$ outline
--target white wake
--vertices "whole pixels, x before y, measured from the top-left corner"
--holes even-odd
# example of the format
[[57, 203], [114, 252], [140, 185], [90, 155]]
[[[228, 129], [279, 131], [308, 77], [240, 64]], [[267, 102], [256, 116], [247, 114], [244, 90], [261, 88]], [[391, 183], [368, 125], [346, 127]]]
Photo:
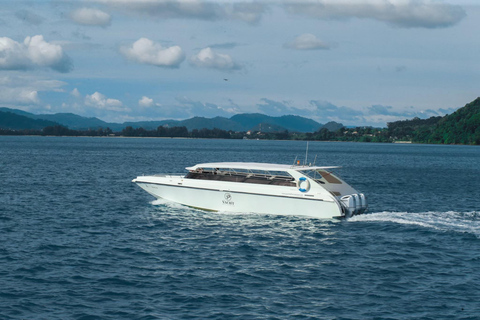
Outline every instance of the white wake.
[[458, 212], [450, 211], [448, 212], [424, 212], [420, 213], [400, 212], [380, 212], [361, 215], [350, 218], [348, 221], [353, 222], [376, 222], [376, 221], [397, 223], [407, 225], [413, 225], [445, 231], [463, 232], [473, 234], [479, 238], [480, 238], [480, 212]]

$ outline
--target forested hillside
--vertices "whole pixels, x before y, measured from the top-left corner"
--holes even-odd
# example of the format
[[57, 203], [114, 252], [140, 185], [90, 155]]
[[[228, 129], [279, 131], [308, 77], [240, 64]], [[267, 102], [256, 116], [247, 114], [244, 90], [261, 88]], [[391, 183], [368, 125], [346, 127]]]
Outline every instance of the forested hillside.
[[455, 112], [442, 118], [435, 127], [430, 137], [431, 141], [434, 141], [438, 143], [451, 144], [473, 144], [480, 145], [480, 98], [476, 99], [462, 108], [459, 109]]
[[411, 120], [405, 120], [388, 123], [388, 134], [394, 140], [403, 140], [424, 143], [455, 144], [471, 144], [480, 145], [480, 98], [477, 99], [468, 104], [449, 115], [442, 117], [432, 117], [428, 119], [423, 119], [415, 118]]
[[15, 130], [32, 129], [43, 129], [44, 127], [57, 125], [57, 123], [51, 121], [38, 119], [32, 119], [28, 117], [18, 114], [7, 112], [0, 111], [0, 128]]

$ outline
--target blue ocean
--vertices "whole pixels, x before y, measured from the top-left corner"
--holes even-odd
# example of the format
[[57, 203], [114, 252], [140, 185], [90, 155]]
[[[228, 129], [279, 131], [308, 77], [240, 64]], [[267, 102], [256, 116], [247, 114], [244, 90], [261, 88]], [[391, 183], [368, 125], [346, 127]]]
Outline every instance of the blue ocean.
[[337, 173], [346, 181], [368, 197], [369, 213], [344, 221], [247, 213], [237, 214], [206, 212], [155, 199], [130, 181], [141, 174], [184, 172], [185, 167], [201, 162], [234, 161], [289, 163], [305, 157], [306, 141], [220, 140], [52, 137], [0, 137], [0, 319], [385, 319], [480, 319], [480, 147], [471, 146], [309, 142], [309, 162], [327, 166], [343, 166]]

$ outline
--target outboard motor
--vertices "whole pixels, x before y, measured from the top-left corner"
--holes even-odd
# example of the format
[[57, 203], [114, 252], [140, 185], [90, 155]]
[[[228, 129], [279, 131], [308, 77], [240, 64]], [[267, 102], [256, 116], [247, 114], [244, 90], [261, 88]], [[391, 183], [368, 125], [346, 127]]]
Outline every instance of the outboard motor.
[[359, 193], [361, 194], [358, 194], [360, 198], [361, 204], [361, 208], [359, 213], [357, 214], [361, 214], [365, 212], [367, 208], [368, 207], [366, 198], [364, 194], [363, 193]]
[[367, 203], [366, 198], [364, 194], [351, 194], [353, 195], [348, 195], [341, 197], [340, 201], [345, 210], [345, 218], [348, 218], [358, 214], [364, 213], [367, 208]]
[[354, 215], [356, 206], [355, 202], [355, 198], [351, 195], [348, 195], [341, 197], [341, 199], [340, 199], [345, 211], [345, 218], [348, 218]]

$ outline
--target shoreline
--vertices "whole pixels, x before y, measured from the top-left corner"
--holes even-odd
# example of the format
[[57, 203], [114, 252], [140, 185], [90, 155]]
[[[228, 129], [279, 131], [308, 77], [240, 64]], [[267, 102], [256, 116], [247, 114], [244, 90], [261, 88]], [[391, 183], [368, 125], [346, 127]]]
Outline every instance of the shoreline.
[[47, 137], [70, 138], [98, 138], [129, 139], [173, 139], [196, 140], [238, 140], [261, 141], [287, 141], [310, 142], [317, 142], [340, 143], [355, 143], [378, 144], [407, 145], [421, 145], [444, 146], [478, 146], [480, 145], [468, 144], [451, 144], [429, 143], [424, 143], [409, 141], [376, 142], [356, 141], [325, 140], [297, 140], [281, 139], [283, 140], [275, 139], [237, 139], [215, 138], [206, 138], [184, 137], [141, 137], [119, 136], [71, 136], [43, 135], [0, 135], [0, 137]]

